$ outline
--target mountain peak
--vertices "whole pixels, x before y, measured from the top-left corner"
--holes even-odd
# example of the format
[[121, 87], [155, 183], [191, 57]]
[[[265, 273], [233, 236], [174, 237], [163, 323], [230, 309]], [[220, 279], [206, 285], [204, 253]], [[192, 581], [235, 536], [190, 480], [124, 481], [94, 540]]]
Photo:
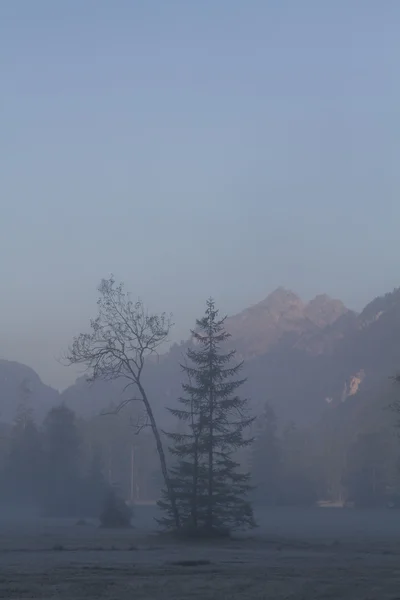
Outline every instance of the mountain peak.
[[300, 298], [291, 291], [280, 286], [259, 303], [248, 308], [237, 315], [230, 317], [227, 321], [227, 329], [234, 339], [239, 352], [244, 355], [258, 355], [268, 350], [279, 341], [286, 332], [302, 330], [302, 324], [305, 320], [303, 315], [304, 305]]
[[340, 300], [334, 299], [325, 294], [320, 294], [308, 303], [304, 312], [305, 316], [318, 326], [322, 327], [333, 324], [340, 317], [348, 312], [348, 310], [344, 304]]
[[267, 296], [265, 300], [268, 301], [276, 301], [274, 300], [280, 301], [289, 299], [294, 300], [300, 300], [299, 296], [298, 296], [291, 290], [283, 286], [279, 286]]
[[288, 310], [302, 310], [304, 307], [302, 300], [292, 291], [281, 286], [272, 292], [261, 302], [253, 307], [253, 309], [257, 309], [257, 307], [261, 309], [267, 309], [273, 312], [277, 311], [281, 314], [285, 313]]
[[17, 407], [22, 402], [27, 403], [32, 410], [34, 417], [39, 420], [43, 417], [47, 410], [59, 402], [59, 395], [58, 391], [51, 388], [43, 383], [37, 373], [31, 368], [23, 364], [17, 362], [0, 359], [0, 388], [1, 392], [0, 403], [0, 420], [6, 422], [11, 422], [15, 417]]

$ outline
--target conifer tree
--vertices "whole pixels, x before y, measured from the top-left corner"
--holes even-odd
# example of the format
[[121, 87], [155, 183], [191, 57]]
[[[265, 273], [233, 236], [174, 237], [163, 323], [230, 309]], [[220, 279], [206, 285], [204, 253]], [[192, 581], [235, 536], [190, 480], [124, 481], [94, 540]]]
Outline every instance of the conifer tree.
[[[179, 399], [180, 408], [170, 410], [175, 417], [186, 425], [184, 431], [167, 434], [171, 442], [170, 452], [176, 457], [176, 463], [171, 470], [171, 480], [173, 485], [182, 523], [210, 533], [242, 527], [251, 527], [255, 525], [251, 506], [246, 497], [250, 489], [250, 474], [239, 472], [235, 454], [241, 449], [251, 444], [252, 440], [245, 437], [245, 432], [254, 419], [249, 416], [247, 400], [240, 398], [236, 392], [246, 379], [237, 379], [243, 363], [231, 365], [236, 351], [222, 352], [221, 346], [230, 337], [224, 328], [224, 318], [220, 319], [213, 299], [208, 299], [204, 317], [196, 322], [197, 328], [192, 331], [194, 346], [187, 351], [188, 363], [181, 366], [189, 381], [183, 385], [184, 396]], [[173, 525], [171, 509], [167, 494], [159, 506], [167, 512], [163, 523]]]
[[9, 451], [5, 459], [4, 473], [5, 493], [9, 501], [19, 504], [35, 504], [39, 501], [42, 478], [42, 451], [40, 435], [32, 415], [32, 410], [23, 403], [17, 406], [17, 413], [11, 433], [10, 446]]
[[[168, 448], [174, 463], [170, 470], [170, 476], [181, 521], [187, 527], [197, 529], [204, 516], [204, 512], [207, 484], [207, 474], [202, 456], [204, 452], [204, 442], [201, 437], [204, 421], [201, 403], [195, 401], [194, 394], [190, 393], [179, 398], [180, 408], [171, 408], [167, 409], [178, 419], [177, 431], [164, 434], [170, 439], [171, 444]], [[172, 512], [168, 493], [164, 489], [162, 498], [158, 503], [159, 507], [166, 513], [165, 517], [159, 520], [160, 524], [170, 527], [174, 522], [174, 516]], [[184, 392], [192, 385], [190, 375], [188, 375], [188, 384], [182, 384]]]
[[274, 409], [266, 402], [263, 412], [256, 421], [255, 441], [252, 448], [251, 461], [252, 482], [254, 486], [253, 496], [254, 502], [263, 505], [277, 504], [279, 499], [279, 492], [282, 467], [282, 451], [277, 434], [277, 419]]

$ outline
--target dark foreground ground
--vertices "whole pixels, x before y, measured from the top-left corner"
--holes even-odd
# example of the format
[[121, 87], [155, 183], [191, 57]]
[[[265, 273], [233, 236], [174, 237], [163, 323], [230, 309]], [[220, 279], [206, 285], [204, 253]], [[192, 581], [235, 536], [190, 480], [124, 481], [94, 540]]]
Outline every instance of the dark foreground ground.
[[[103, 599], [112, 600], [188, 600], [263, 599], [312, 600], [316, 599], [361, 600], [400, 600], [400, 511], [360, 511], [338, 509], [286, 510], [266, 510], [259, 514], [260, 529], [249, 538], [215, 544], [191, 545], [173, 542], [164, 536], [154, 535], [153, 509], [141, 507], [136, 510], [135, 527], [132, 531], [107, 531], [99, 529], [93, 524], [78, 526], [72, 521], [55, 521], [10, 517], [0, 520], [0, 598], [15, 599], [31, 598], [73, 600]], [[203, 561], [203, 564], [186, 564], [182, 561]]]

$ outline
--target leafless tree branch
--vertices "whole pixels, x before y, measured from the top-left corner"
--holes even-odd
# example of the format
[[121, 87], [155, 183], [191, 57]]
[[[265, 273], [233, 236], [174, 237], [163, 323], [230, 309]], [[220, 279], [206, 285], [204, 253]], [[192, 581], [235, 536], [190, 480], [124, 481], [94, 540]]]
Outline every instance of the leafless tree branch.
[[145, 427], [151, 427], [155, 439], [163, 475], [175, 514], [176, 526], [180, 524], [172, 487], [168, 473], [165, 455], [160, 434], [154, 415], [151, 403], [142, 382], [142, 374], [146, 359], [158, 351], [159, 347], [167, 340], [172, 323], [171, 317], [164, 313], [158, 314], [149, 314], [141, 301], [133, 302], [130, 297], [124, 290], [123, 284], [116, 284], [112, 275], [109, 279], [103, 279], [99, 287], [98, 311], [97, 318], [90, 320], [90, 331], [76, 336], [65, 357], [66, 365], [85, 365], [89, 381], [102, 380], [111, 381], [121, 379], [128, 381], [124, 389], [134, 386], [137, 394], [119, 403], [113, 414], [117, 414], [132, 401], [142, 401], [147, 421], [136, 426], [137, 434]]
[[130, 417], [130, 423], [133, 429], [134, 429], [135, 435], [138, 435], [142, 430], [146, 428], [151, 427], [147, 413], [142, 413], [135, 418], [137, 419], [133, 419], [133, 417]]
[[113, 415], [118, 415], [122, 410], [124, 408], [128, 405], [133, 402], [142, 402], [142, 399], [138, 398], [129, 398], [122, 401], [114, 408], [110, 410], [102, 411], [101, 414], [102, 416]]

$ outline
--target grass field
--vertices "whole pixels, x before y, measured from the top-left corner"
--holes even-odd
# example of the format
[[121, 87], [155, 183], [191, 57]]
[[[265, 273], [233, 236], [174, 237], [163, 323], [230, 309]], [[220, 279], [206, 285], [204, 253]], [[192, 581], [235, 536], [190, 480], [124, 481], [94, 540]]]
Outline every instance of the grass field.
[[77, 600], [99, 599], [118, 600], [180, 600], [269, 599], [312, 600], [316, 599], [383, 600], [400, 600], [400, 514], [396, 511], [362, 511], [335, 509], [284, 509], [259, 511], [260, 526], [257, 531], [241, 539], [210, 544], [192, 545], [174, 542], [155, 533], [154, 507], [137, 507], [133, 531], [108, 531], [99, 529], [95, 524], [79, 526], [73, 521], [57, 521], [10, 517], [0, 520], [0, 598], [15, 599], [31, 598]]

